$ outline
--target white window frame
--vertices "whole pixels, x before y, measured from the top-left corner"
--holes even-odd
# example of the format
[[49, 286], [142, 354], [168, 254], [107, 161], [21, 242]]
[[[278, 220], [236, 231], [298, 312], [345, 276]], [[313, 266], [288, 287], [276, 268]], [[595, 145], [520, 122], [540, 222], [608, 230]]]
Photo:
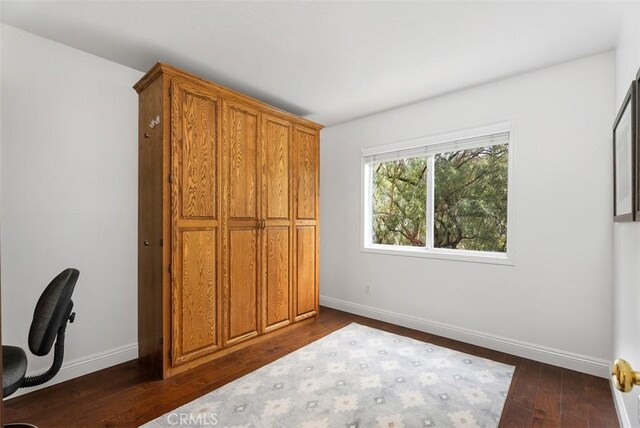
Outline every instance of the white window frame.
[[[515, 227], [514, 134], [511, 121], [499, 123], [440, 135], [421, 137], [375, 147], [362, 147], [361, 154], [361, 252], [399, 256], [420, 257], [447, 260], [505, 265], [515, 265]], [[433, 212], [434, 196], [434, 154], [486, 146], [486, 140], [482, 141], [474, 146], [473, 140], [508, 133], [507, 143], [509, 147], [508, 161], [507, 204], [507, 253], [437, 248], [433, 248], [433, 216], [428, 213]], [[378, 155], [393, 157], [393, 152], [406, 152], [407, 150], [418, 151], [423, 149], [428, 161], [427, 165], [427, 234], [425, 247], [376, 244], [372, 242], [372, 225], [373, 213], [372, 198], [373, 176], [370, 163], [365, 159]], [[397, 159], [404, 157], [400, 154]]]

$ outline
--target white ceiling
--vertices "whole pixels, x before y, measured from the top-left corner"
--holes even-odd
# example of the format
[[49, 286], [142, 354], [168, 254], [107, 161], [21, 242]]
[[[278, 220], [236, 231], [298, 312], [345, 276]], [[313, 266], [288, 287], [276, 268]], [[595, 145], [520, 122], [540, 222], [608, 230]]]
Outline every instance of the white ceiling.
[[157, 61], [166, 62], [326, 125], [331, 125], [452, 91], [615, 48], [620, 17], [634, 4], [615, 2], [356, 2], [128, 2], [96, 1], [92, 2], [4, 1], [2, 5], [2, 22], [145, 72]]

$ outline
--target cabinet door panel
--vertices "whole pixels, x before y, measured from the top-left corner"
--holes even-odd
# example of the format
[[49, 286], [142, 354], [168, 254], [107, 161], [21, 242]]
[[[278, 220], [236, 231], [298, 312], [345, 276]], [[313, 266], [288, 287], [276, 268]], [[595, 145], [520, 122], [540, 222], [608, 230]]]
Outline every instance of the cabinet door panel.
[[182, 183], [181, 187], [182, 201], [182, 217], [197, 218], [206, 217], [215, 218], [216, 205], [215, 201], [216, 171], [216, 164], [215, 160], [217, 131], [216, 126], [216, 102], [205, 97], [184, 91], [183, 95], [182, 126]]
[[308, 316], [315, 315], [316, 311], [317, 292], [316, 273], [316, 233], [315, 226], [300, 226], [296, 228], [296, 255], [297, 259], [296, 266], [297, 275], [296, 280], [296, 319], [306, 318]]
[[259, 262], [258, 231], [254, 229], [234, 229], [229, 231], [229, 267], [228, 314], [228, 320], [227, 343], [231, 343], [257, 335], [258, 329], [258, 276]]
[[229, 193], [229, 218], [258, 218], [258, 202], [257, 198], [258, 184], [257, 114], [230, 103], [226, 108], [227, 127], [226, 132], [229, 155], [229, 173], [228, 177]]
[[262, 317], [262, 332], [268, 332], [285, 326], [291, 323], [292, 263], [290, 251], [292, 246], [291, 219], [292, 214], [291, 181], [290, 177], [292, 166], [290, 161], [291, 145], [291, 124], [287, 121], [263, 113], [261, 124], [261, 157], [263, 175], [261, 209], [263, 222], [262, 237], [263, 244], [262, 269], [262, 290], [263, 296]]
[[317, 131], [296, 125], [293, 132], [294, 164], [294, 182], [295, 206], [294, 213], [295, 271], [294, 278], [295, 284], [294, 321], [298, 321], [317, 314], [318, 308], [318, 210], [317, 201], [318, 197], [319, 175], [318, 136]]
[[316, 218], [316, 205], [318, 164], [317, 141], [317, 134], [308, 132], [300, 128], [294, 128], [294, 142], [296, 153], [295, 167], [296, 181], [296, 219], [303, 220], [312, 220]]
[[174, 289], [173, 307], [174, 311], [174, 350], [174, 363], [179, 364], [210, 353], [218, 349], [217, 324], [217, 279], [215, 262], [216, 258], [215, 241], [216, 243], [215, 231], [211, 230], [200, 231], [195, 230], [181, 232], [181, 263], [176, 267], [180, 269], [178, 280]]
[[260, 208], [261, 193], [260, 154], [257, 111], [241, 103], [222, 100], [223, 116], [222, 124], [223, 146], [223, 223], [224, 237], [223, 241], [224, 277], [224, 346], [228, 346], [256, 336], [259, 331], [261, 313], [259, 304], [260, 268]]
[[263, 128], [263, 136], [265, 183], [264, 202], [266, 219], [289, 219], [290, 214], [289, 199], [289, 132], [290, 126], [286, 123], [274, 120], [267, 117], [264, 121]]
[[172, 82], [171, 127], [171, 232], [172, 236], [171, 255], [171, 309], [172, 313], [171, 332], [171, 365], [176, 366], [214, 352], [220, 347], [219, 262], [219, 221], [217, 149], [219, 121], [218, 98], [199, 86], [175, 78]]
[[289, 242], [290, 236], [288, 225], [283, 227], [275, 227], [267, 229], [265, 235], [265, 249], [263, 253], [265, 276], [264, 274], [265, 287], [263, 288], [265, 300], [265, 331], [269, 331], [283, 326], [289, 324], [290, 310], [290, 279], [289, 275], [290, 269], [290, 262], [289, 258], [290, 250], [290, 246]]

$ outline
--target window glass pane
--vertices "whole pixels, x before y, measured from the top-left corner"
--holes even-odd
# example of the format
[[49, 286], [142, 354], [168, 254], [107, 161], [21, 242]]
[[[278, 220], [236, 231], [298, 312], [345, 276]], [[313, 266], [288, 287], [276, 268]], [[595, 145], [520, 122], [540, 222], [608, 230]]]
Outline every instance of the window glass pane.
[[434, 247], [499, 252], [507, 252], [507, 193], [508, 171], [508, 145], [495, 145], [479, 148], [443, 153], [435, 155], [434, 204]]
[[424, 246], [426, 241], [426, 177], [427, 163], [425, 158], [411, 158], [379, 163], [371, 165], [373, 184], [372, 188], [373, 222], [372, 242], [378, 244], [413, 246]]

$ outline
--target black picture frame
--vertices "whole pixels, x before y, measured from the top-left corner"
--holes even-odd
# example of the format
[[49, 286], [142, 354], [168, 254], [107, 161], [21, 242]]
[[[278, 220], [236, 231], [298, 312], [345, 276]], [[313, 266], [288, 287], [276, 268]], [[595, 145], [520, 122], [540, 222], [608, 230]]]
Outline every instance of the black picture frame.
[[638, 169], [637, 153], [638, 149], [637, 118], [637, 106], [638, 100], [637, 87], [638, 83], [635, 79], [630, 86], [614, 122], [612, 134], [613, 140], [613, 213], [614, 222], [634, 222], [638, 217]]
[[640, 67], [636, 73], [635, 88], [635, 113], [634, 117], [635, 133], [636, 152], [635, 167], [635, 194], [636, 198], [635, 200], [636, 204], [634, 221], [640, 221]]

